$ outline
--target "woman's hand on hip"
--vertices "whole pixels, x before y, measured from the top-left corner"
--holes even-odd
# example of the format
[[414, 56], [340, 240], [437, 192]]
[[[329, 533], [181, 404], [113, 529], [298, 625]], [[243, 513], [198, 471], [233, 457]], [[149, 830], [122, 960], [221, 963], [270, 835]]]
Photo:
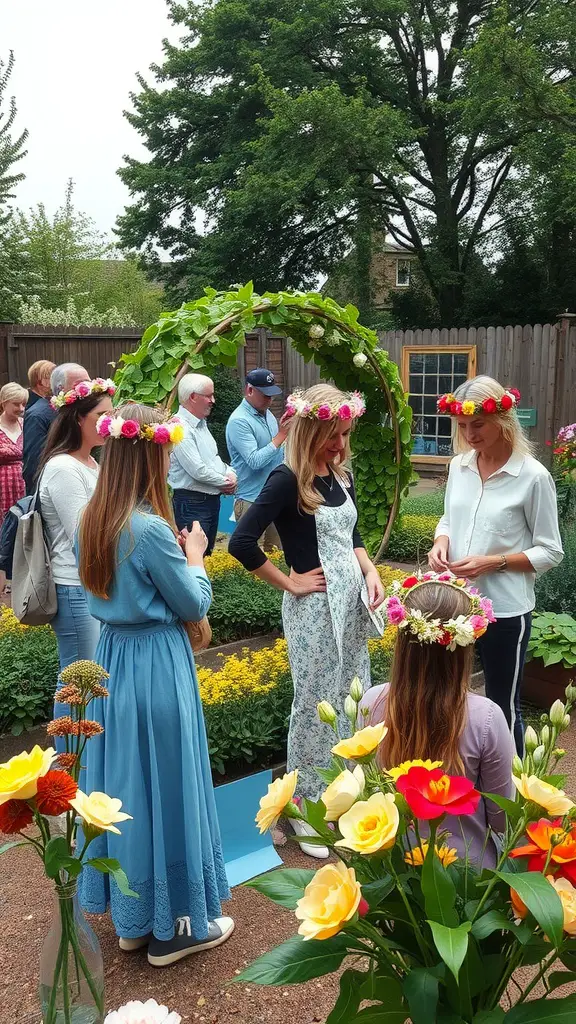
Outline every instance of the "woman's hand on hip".
[[495, 572], [499, 567], [502, 561], [499, 555], [479, 555], [477, 556], [469, 556], [456, 562], [449, 563], [447, 568], [457, 576], [469, 579], [475, 579], [481, 575]]
[[438, 537], [435, 541], [432, 548], [428, 553], [428, 561], [430, 568], [436, 572], [444, 572], [448, 567], [448, 561], [449, 541], [447, 537]]
[[311, 593], [322, 592], [326, 591], [326, 583], [323, 568], [320, 567], [304, 573], [299, 574], [292, 569], [289, 577], [290, 583], [289, 592], [294, 596], [301, 597]]
[[376, 610], [384, 602], [384, 588], [377, 570], [374, 567], [365, 574], [365, 580], [368, 592], [369, 606], [372, 611]]

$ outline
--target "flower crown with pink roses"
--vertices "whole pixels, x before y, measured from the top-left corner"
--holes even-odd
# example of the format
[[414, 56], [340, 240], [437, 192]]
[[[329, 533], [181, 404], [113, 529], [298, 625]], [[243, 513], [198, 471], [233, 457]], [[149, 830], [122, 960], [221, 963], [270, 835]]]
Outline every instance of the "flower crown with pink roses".
[[114, 383], [111, 379], [96, 378], [94, 379], [80, 382], [67, 392], [62, 391], [55, 395], [50, 399], [50, 403], [53, 409], [57, 410], [65, 406], [68, 406], [80, 400], [95, 394], [107, 394], [111, 396], [115, 395], [116, 387]]
[[178, 418], [174, 417], [164, 422], [148, 424], [142, 424], [133, 419], [126, 419], [119, 415], [104, 414], [98, 419], [96, 427], [98, 435], [104, 438], [122, 438], [135, 441], [140, 440], [151, 441], [159, 445], [168, 444], [179, 444], [183, 439], [185, 434], [183, 425]]
[[[467, 580], [456, 576], [450, 572], [437, 573], [430, 571], [423, 574], [409, 576], [402, 581], [395, 580], [389, 588], [383, 606], [389, 624], [408, 631], [411, 635], [410, 639], [422, 644], [438, 643], [452, 652], [459, 646], [465, 647], [471, 644], [486, 631], [489, 623], [496, 621], [490, 599], [482, 597], [477, 589], [469, 586]], [[465, 592], [469, 598], [472, 606], [469, 615], [459, 615], [455, 618], [444, 621], [430, 618], [420, 609], [407, 608], [404, 602], [405, 596], [428, 582], [439, 583]]]
[[291, 417], [298, 416], [306, 418], [312, 418], [322, 421], [327, 421], [333, 419], [349, 420], [362, 416], [366, 409], [365, 401], [362, 395], [357, 391], [345, 397], [342, 402], [333, 403], [325, 402], [312, 404], [304, 399], [302, 391], [296, 391], [288, 396], [286, 403], [286, 413]]

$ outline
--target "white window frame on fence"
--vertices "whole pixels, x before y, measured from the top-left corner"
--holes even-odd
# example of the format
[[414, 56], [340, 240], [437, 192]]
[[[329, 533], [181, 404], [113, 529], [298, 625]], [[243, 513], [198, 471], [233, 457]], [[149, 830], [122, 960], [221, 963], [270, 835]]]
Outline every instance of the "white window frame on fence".
[[[440, 373], [440, 359], [436, 370], [427, 375], [425, 360], [422, 372], [422, 390], [411, 392], [410, 379], [412, 369], [412, 378], [419, 375], [420, 371], [416, 371], [411, 362], [411, 355], [423, 356], [462, 355], [467, 356], [466, 379], [476, 376], [476, 364], [477, 354], [476, 345], [437, 346], [409, 345], [402, 347], [402, 358], [401, 371], [404, 390], [414, 399], [422, 398], [422, 411], [414, 414], [414, 424], [417, 425], [418, 415], [423, 419], [436, 419], [439, 423], [439, 417], [435, 411], [425, 412], [424, 400], [428, 399], [427, 404], [432, 408], [432, 400], [436, 401], [441, 391], [451, 389], [444, 387], [440, 377], [447, 377], [449, 372]], [[444, 466], [450, 461], [451, 454], [428, 454], [420, 452], [412, 454], [411, 458], [414, 463]], [[435, 392], [426, 392], [426, 377], [432, 378], [436, 372], [437, 384]], [[451, 380], [454, 379], [454, 362], [452, 358]], [[438, 434], [430, 436], [430, 440], [435, 437], [438, 442]], [[413, 435], [422, 436], [425, 441], [425, 435]]]

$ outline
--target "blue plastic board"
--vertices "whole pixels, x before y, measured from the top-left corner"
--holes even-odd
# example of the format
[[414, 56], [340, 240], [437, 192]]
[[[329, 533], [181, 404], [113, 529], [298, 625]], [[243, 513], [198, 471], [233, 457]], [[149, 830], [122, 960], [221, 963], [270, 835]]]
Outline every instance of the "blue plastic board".
[[259, 807], [260, 798], [267, 792], [268, 785], [272, 782], [272, 772], [268, 770], [215, 788], [216, 804], [220, 827], [226, 871], [229, 885], [233, 887], [283, 863], [272, 843], [269, 832], [261, 836], [254, 820]]
[[218, 527], [218, 531], [229, 534], [232, 533], [235, 527], [235, 521], [231, 521], [231, 516], [233, 515], [234, 501], [233, 496], [223, 495], [221, 498], [219, 518]]

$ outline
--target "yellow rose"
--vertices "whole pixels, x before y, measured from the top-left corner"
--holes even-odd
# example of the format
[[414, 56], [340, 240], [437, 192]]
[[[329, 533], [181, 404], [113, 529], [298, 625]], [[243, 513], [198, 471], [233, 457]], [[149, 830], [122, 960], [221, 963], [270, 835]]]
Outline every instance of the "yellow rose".
[[326, 809], [325, 821], [335, 821], [353, 805], [363, 791], [365, 783], [364, 774], [359, 764], [352, 773], [347, 769], [340, 773], [327, 788], [321, 797]]
[[184, 438], [185, 434], [183, 426], [181, 424], [177, 424], [171, 428], [170, 434], [171, 442], [175, 444], [180, 443]]
[[361, 898], [361, 887], [356, 880], [355, 871], [340, 861], [328, 864], [318, 870], [307, 886], [303, 897], [298, 901], [295, 913], [296, 918], [301, 921], [298, 932], [305, 940], [314, 939], [322, 940], [332, 937], [356, 914]]
[[[415, 867], [422, 866], [429, 847], [429, 842], [423, 841], [421, 845], [406, 853], [404, 859], [407, 864]], [[445, 843], [439, 847], [435, 845], [435, 852], [445, 868], [459, 859], [455, 848], [449, 848]]]
[[563, 791], [547, 783], [533, 775], [528, 777], [525, 773], [519, 777], [513, 775], [512, 780], [517, 789], [524, 798], [535, 803], [544, 808], [553, 816], [563, 816], [576, 805], [567, 797]]
[[336, 755], [348, 759], [353, 759], [367, 756], [373, 752], [383, 740], [388, 730], [384, 723], [373, 726], [368, 726], [356, 732], [351, 738], [342, 740], [332, 748], [332, 752]]
[[572, 936], [576, 936], [576, 889], [567, 879], [560, 877], [547, 876], [548, 880], [554, 887], [561, 901], [564, 915], [563, 928], [566, 933]]
[[389, 849], [394, 844], [399, 824], [399, 813], [392, 794], [377, 792], [366, 801], [360, 801], [354, 804], [351, 809], [339, 818], [338, 827], [343, 837], [334, 844], [338, 847], [343, 847], [364, 854], [370, 854]]
[[292, 800], [297, 784], [298, 773], [297, 769], [275, 780], [269, 785], [267, 794], [260, 799], [260, 808], [255, 819], [261, 835], [275, 825], [287, 804]]
[[104, 793], [94, 792], [88, 795], [78, 790], [74, 799], [69, 802], [86, 824], [101, 831], [109, 831], [117, 834], [121, 834], [119, 829], [115, 827], [115, 823], [133, 819], [131, 815], [120, 811], [123, 802], [116, 798], [111, 798]]
[[465, 415], [470, 415], [470, 416], [474, 415], [475, 409], [475, 402], [468, 400], [462, 403], [462, 414]]
[[0, 764], [0, 806], [12, 799], [27, 800], [36, 795], [38, 779], [46, 774], [49, 770], [53, 760], [56, 756], [56, 752], [52, 747], [44, 751], [37, 744], [30, 753], [24, 752], [11, 758], [8, 762]]
[[431, 770], [442, 766], [443, 762], [439, 760], [437, 761], [432, 761], [429, 759], [423, 760], [419, 759], [415, 759], [410, 761], [406, 761], [393, 768], [387, 769], [387, 774], [396, 782], [399, 777], [406, 774], [413, 767], [419, 766]]

